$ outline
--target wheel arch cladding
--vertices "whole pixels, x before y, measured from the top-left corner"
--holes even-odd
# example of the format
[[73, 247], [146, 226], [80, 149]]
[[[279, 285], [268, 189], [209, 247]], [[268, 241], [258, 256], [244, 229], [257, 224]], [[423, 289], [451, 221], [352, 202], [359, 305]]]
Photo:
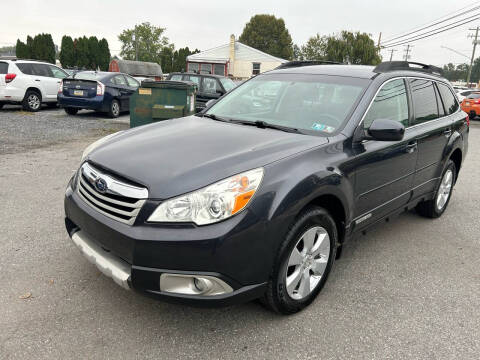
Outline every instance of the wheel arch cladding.
[[26, 95], [29, 91], [33, 91], [39, 94], [40, 98], [40, 101], [42, 101], [43, 97], [43, 95], [40, 89], [39, 89], [35, 87], [28, 87], [25, 92], [25, 97]]
[[458, 178], [458, 174], [462, 163], [462, 151], [458, 148], [453, 151], [454, 152], [450, 155], [450, 159], [454, 162], [456, 168], [456, 172], [457, 174], [456, 178]]
[[337, 228], [338, 238], [339, 243], [343, 243], [345, 236], [345, 230], [346, 214], [344, 205], [339, 198], [332, 194], [324, 194], [314, 199], [310, 202], [302, 209], [300, 213], [309, 207], [313, 206], [317, 206], [323, 208], [330, 213], [335, 222]]

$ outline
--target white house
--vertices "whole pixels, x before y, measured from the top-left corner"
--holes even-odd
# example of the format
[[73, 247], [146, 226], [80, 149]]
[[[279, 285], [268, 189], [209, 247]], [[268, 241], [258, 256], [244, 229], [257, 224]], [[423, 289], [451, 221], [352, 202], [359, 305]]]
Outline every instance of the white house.
[[275, 57], [236, 41], [234, 35], [231, 35], [229, 44], [222, 45], [187, 57], [187, 72], [197, 72], [207, 74], [214, 74], [228, 76], [232, 76], [237, 79], [246, 79], [252, 76], [275, 68], [281, 64], [287, 62], [287, 60]]

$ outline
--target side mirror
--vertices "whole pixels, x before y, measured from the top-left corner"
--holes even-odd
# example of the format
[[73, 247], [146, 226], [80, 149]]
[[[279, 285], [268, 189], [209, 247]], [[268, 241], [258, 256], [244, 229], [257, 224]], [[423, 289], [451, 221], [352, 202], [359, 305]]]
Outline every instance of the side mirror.
[[216, 94], [220, 96], [222, 96], [226, 93], [222, 90], [216, 90]]
[[214, 105], [217, 101], [217, 99], [212, 99], [208, 101], [207, 101], [205, 105], [205, 108], [208, 108]]
[[376, 140], [383, 141], [397, 141], [402, 140], [405, 132], [405, 126], [399, 122], [388, 119], [378, 119], [373, 121], [368, 131], [368, 135], [372, 138]]

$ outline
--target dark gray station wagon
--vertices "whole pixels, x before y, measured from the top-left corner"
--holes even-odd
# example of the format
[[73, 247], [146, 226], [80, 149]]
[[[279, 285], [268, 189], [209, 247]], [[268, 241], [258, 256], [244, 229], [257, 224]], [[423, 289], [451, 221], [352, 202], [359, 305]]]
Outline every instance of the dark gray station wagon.
[[65, 224], [70, 237], [87, 258], [122, 287], [166, 300], [191, 304], [219, 306], [260, 298], [270, 309], [285, 314], [295, 313], [311, 303], [321, 290], [346, 241], [370, 227], [406, 210], [415, 209], [422, 217], [437, 218], [445, 212], [468, 149], [469, 118], [461, 109], [450, 85], [433, 66], [403, 62], [387, 62], [377, 66], [321, 65], [294, 62], [255, 77], [232, 90], [198, 115], [143, 126], [110, 135], [89, 146], [84, 153], [80, 167], [68, 184], [65, 199]]

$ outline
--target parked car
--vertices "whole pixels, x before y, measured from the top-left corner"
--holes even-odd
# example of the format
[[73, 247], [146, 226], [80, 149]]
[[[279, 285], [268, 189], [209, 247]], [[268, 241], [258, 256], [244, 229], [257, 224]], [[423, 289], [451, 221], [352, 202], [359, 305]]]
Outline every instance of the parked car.
[[106, 113], [113, 118], [118, 117], [122, 111], [129, 111], [129, 98], [136, 90], [139, 87], [140, 83], [132, 77], [128, 75], [120, 73], [87, 71], [83, 71], [73, 74], [71, 77], [64, 79], [58, 93], [58, 102], [60, 106], [64, 108], [67, 113], [74, 116], [80, 109], [88, 109]]
[[456, 95], [461, 103], [466, 97], [475, 92], [479, 92], [479, 89], [469, 89], [467, 90], [463, 90], [457, 91]]
[[168, 74], [166, 80], [186, 81], [190, 81], [195, 83], [198, 87], [198, 92], [196, 96], [196, 111], [199, 112], [205, 108], [207, 102], [213, 99], [215, 100], [219, 98], [229, 91], [236, 87], [236, 84], [230, 79], [224, 76], [205, 74], [183, 73], [174, 73], [176, 72]]
[[34, 112], [40, 110], [42, 103], [46, 104], [51, 107], [57, 106], [57, 94], [61, 80], [69, 75], [62, 69], [49, 63], [29, 60], [4, 60], [0, 59], [0, 109], [5, 104], [21, 104], [24, 110]]
[[65, 222], [68, 233], [84, 255], [104, 273], [126, 289], [132, 288], [152, 296], [171, 301], [214, 306], [230, 304], [261, 298], [271, 309], [284, 314], [296, 313], [313, 301], [324, 285], [335, 261], [347, 240], [407, 209], [416, 208], [420, 215], [436, 219], [445, 212], [468, 148], [469, 118], [461, 109], [448, 81], [435, 73], [440, 69], [427, 65], [413, 69], [408, 62], [386, 62], [377, 66], [339, 65], [316, 65], [278, 69], [258, 75], [230, 92], [200, 114], [153, 124], [109, 135], [89, 146], [83, 154], [80, 167], [68, 184], [65, 197]]
[[471, 119], [473, 119], [480, 115], [480, 92], [471, 92], [470, 94], [465, 97], [461, 103], [461, 107], [463, 111], [469, 114]]

